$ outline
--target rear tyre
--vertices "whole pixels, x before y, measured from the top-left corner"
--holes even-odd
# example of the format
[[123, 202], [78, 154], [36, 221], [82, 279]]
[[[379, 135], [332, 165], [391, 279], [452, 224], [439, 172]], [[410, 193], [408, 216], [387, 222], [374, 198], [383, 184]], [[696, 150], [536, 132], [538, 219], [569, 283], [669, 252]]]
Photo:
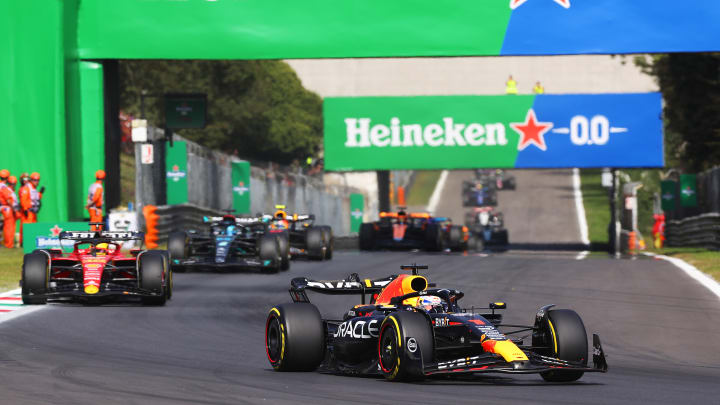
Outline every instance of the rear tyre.
[[46, 293], [48, 288], [49, 274], [49, 257], [44, 253], [37, 251], [24, 255], [21, 279], [22, 281], [22, 287], [21, 292], [23, 304], [30, 305], [43, 305], [47, 303], [47, 298]]
[[179, 265], [175, 265], [175, 260], [181, 260], [187, 258], [189, 254], [188, 239], [186, 232], [174, 232], [169, 234], [168, 239], [168, 248], [170, 260], [170, 263], [174, 271], [182, 272], [185, 269]]
[[324, 235], [324, 239], [326, 243], [325, 255], [325, 259], [328, 260], [332, 259], [334, 246], [334, 237], [332, 232], [332, 228], [329, 226], [323, 226], [319, 227], [323, 230]]
[[[378, 358], [380, 369], [387, 380], [394, 381], [420, 380], [424, 378], [423, 363], [433, 362], [434, 340], [430, 324], [425, 315], [415, 312], [403, 311], [393, 313], [386, 318], [381, 325], [378, 343]], [[419, 362], [418, 354], [422, 355]]]
[[374, 250], [374, 227], [372, 223], [362, 223], [360, 228], [359, 237], [359, 250]]
[[144, 296], [141, 298], [143, 305], [161, 306], [165, 304], [168, 298], [168, 289], [170, 282], [170, 277], [164, 252], [160, 251], [152, 250], [141, 255], [139, 259], [139, 282], [140, 288], [154, 294], [150, 296]]
[[324, 238], [325, 235], [321, 227], [309, 227], [306, 232], [306, 249], [308, 253], [308, 258], [315, 260], [322, 260], [325, 258], [326, 242]]
[[471, 235], [469, 239], [468, 240], [467, 247], [467, 251], [470, 252], [481, 252], [484, 248], [482, 240], [474, 235]]
[[280, 305], [271, 309], [266, 321], [265, 336], [265, 343], [268, 360], [275, 371], [312, 371], [318, 368], [324, 357], [325, 328], [318, 309], [310, 303], [295, 303]]
[[429, 224], [426, 229], [425, 249], [428, 251], [442, 251], [444, 248], [444, 241], [442, 229], [439, 224]]
[[[580, 317], [575, 311], [566, 309], [548, 310], [547, 320], [544, 325], [539, 325], [539, 332], [533, 335], [533, 346], [541, 346], [550, 348], [540, 353], [546, 355], [586, 366], [588, 361], [588, 342], [585, 327]], [[571, 382], [580, 379], [585, 372], [566, 370], [553, 370], [541, 373], [543, 379], [550, 382]]]
[[280, 269], [284, 271], [290, 269], [290, 256], [289, 235], [287, 231], [281, 233], [275, 234], [277, 236], [279, 244], [279, 249], [281, 257]]
[[449, 240], [449, 246], [453, 251], [457, 251], [462, 250], [463, 246], [463, 242], [462, 237], [463, 236], [462, 227], [457, 225], [450, 226], [448, 238]]
[[282, 260], [279, 241], [277, 237], [271, 234], [264, 234], [258, 241], [258, 253], [259, 257], [262, 261], [269, 260], [271, 261], [270, 267], [272, 272], [276, 272], [280, 270]]

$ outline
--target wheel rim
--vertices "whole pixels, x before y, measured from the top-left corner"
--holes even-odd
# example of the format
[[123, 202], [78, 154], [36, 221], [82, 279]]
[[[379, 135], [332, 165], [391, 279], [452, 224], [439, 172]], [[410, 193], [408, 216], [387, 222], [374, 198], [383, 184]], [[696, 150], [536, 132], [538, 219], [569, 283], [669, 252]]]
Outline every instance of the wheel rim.
[[383, 329], [379, 343], [379, 355], [380, 365], [383, 371], [390, 374], [396, 367], [397, 359], [397, 340], [395, 337], [394, 329], [391, 327], [386, 325]]
[[268, 323], [266, 334], [266, 348], [269, 361], [273, 364], [277, 363], [280, 359], [281, 352], [282, 348], [281, 338], [281, 334], [278, 321], [276, 317], [272, 317], [272, 318]]

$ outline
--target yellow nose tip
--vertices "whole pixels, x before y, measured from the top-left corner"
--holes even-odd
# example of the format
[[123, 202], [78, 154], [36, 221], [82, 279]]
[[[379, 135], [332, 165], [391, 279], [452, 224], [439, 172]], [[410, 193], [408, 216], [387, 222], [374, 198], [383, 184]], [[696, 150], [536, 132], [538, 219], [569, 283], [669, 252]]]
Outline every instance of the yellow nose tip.
[[99, 290], [100, 289], [96, 286], [92, 285], [89, 285], [84, 288], [85, 293], [90, 294], [96, 294]]

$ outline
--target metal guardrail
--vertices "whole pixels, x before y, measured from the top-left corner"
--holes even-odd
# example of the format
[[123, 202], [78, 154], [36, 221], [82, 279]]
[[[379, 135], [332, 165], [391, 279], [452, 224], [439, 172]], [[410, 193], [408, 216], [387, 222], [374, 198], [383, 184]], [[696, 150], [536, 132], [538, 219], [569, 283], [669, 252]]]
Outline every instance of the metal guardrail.
[[720, 213], [708, 213], [679, 220], [672, 220], [667, 222], [665, 230], [666, 242], [666, 246], [683, 247], [688, 246], [715, 249], [720, 249]]

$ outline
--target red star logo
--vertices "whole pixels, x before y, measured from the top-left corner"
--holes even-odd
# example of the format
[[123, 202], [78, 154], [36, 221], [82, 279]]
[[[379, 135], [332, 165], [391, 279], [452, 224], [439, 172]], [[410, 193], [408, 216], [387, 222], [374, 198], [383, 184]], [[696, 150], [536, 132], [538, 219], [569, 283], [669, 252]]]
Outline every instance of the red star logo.
[[543, 151], [547, 150], [543, 135], [553, 127], [553, 123], [547, 122], [538, 122], [534, 110], [530, 109], [527, 114], [524, 123], [510, 123], [510, 125], [521, 137], [518, 144], [518, 150], [520, 151], [525, 149], [529, 144], [533, 144]]
[[50, 229], [51, 232], [53, 237], [57, 237], [61, 233], [63, 229], [61, 228], [56, 224], [53, 228]]
[[178, 165], [174, 165], [172, 169], [173, 169], [174, 173], [175, 172], [179, 171], [179, 167]]
[[[525, 3], [528, 0], [510, 0], [510, 7], [511, 9], [515, 9]], [[554, 1], [558, 4], [567, 9], [570, 8], [571, 4], [570, 5], [570, 0], [552, 0]]]
[[238, 185], [241, 187], [244, 186], [244, 182], [243, 181], [239, 181]]

